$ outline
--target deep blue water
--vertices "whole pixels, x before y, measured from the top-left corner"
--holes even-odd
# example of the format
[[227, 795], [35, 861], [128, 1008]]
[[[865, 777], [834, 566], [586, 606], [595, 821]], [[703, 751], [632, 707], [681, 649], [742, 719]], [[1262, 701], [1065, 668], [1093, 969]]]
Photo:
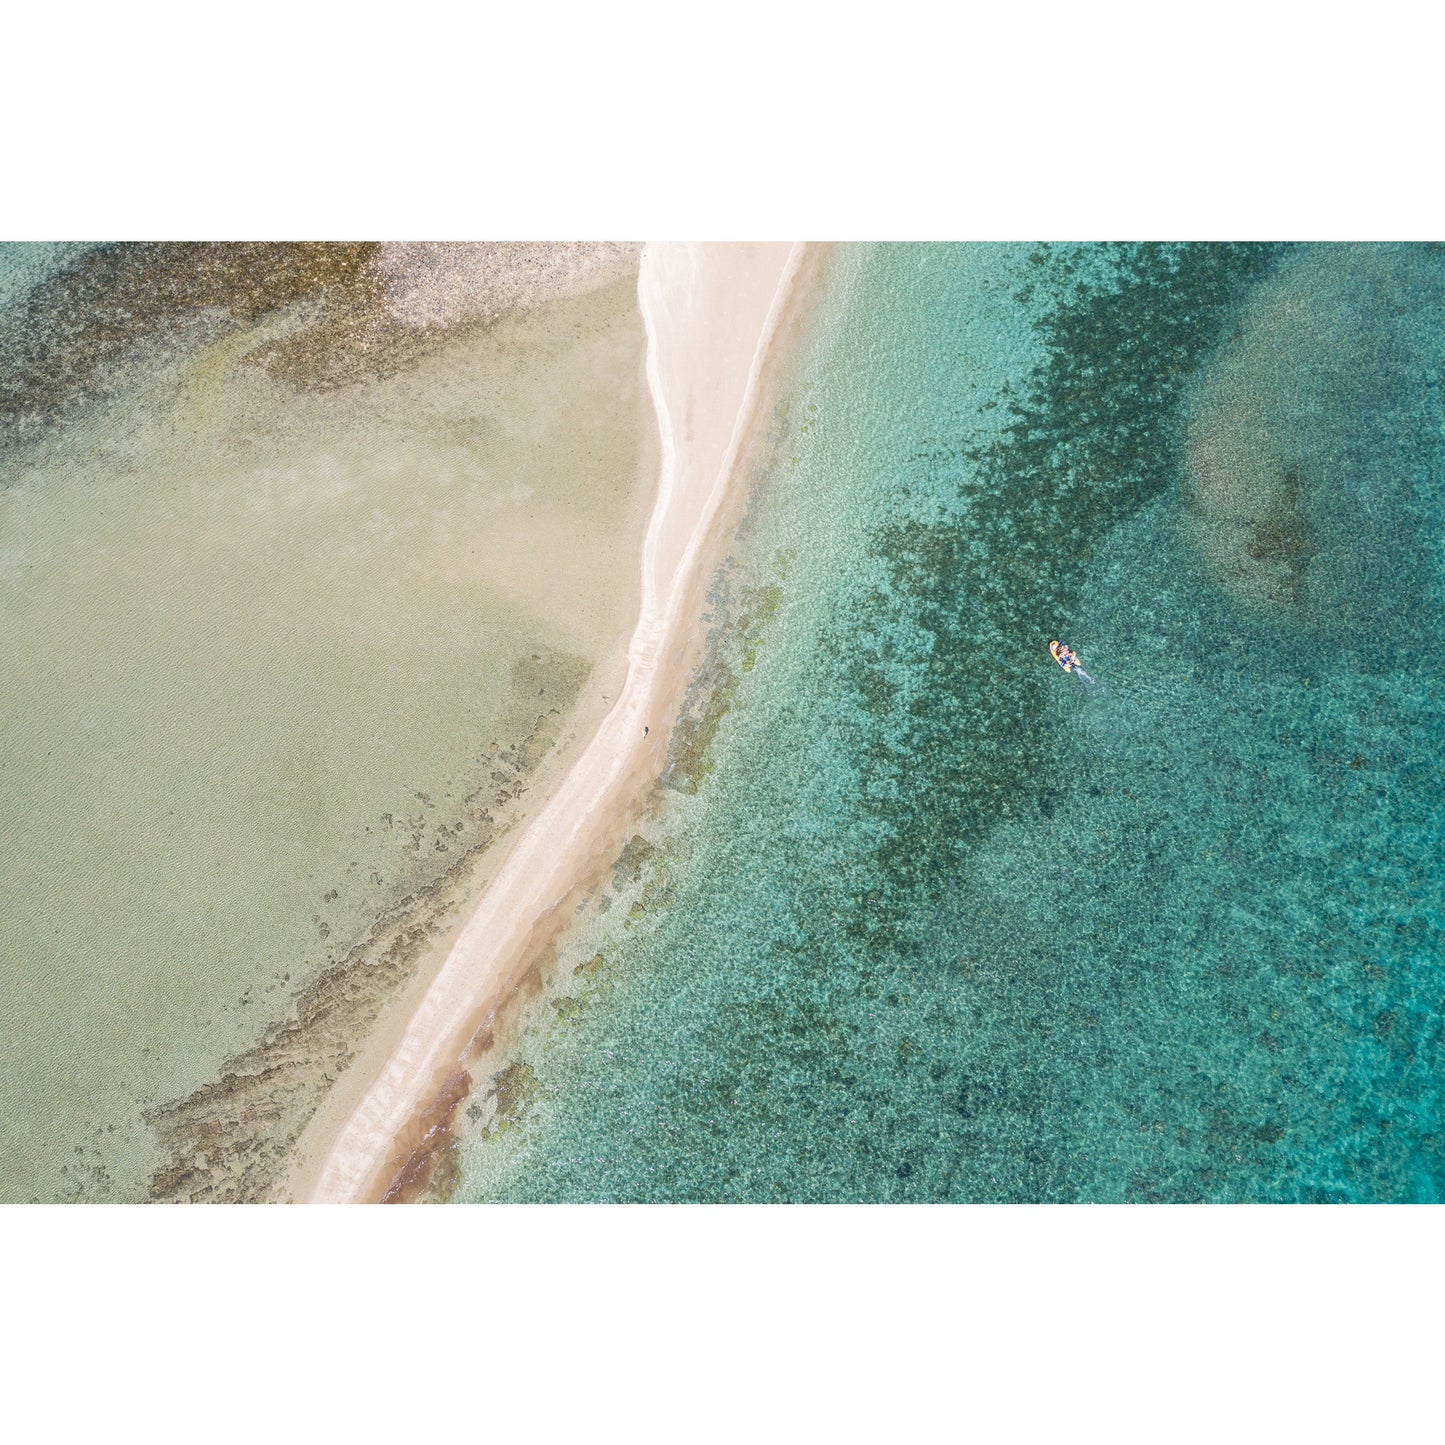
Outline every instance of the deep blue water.
[[[958, 246], [844, 248], [786, 400], [748, 524], [714, 590], [715, 643], [649, 825], [621, 858], [605, 903], [580, 925], [519, 1049], [479, 1086], [461, 1145], [462, 1199], [775, 1201], [1433, 1201], [1445, 1186], [1441, 1101], [1442, 894], [1442, 478], [1445, 257], [1430, 248]], [[1052, 637], [1073, 644], [1101, 687], [1089, 692], [1048, 658]]]

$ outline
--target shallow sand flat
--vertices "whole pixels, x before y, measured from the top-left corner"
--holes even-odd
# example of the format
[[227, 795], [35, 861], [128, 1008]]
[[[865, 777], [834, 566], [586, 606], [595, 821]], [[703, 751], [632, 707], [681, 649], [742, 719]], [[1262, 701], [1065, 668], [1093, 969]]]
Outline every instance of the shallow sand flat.
[[650, 245], [644, 250], [639, 290], [648, 332], [648, 380], [657, 413], [660, 451], [658, 493], [643, 549], [641, 611], [629, 650], [627, 681], [621, 696], [555, 793], [519, 835], [375, 1082], [326, 1148], [317, 1146], [315, 1175], [296, 1180], [298, 1193], [320, 1202], [381, 1198], [424, 1159], [470, 1085], [466, 1067], [495, 1034], [501, 1009], [511, 1000], [598, 869], [611, 856], [659, 770], [695, 649], [694, 624], [709, 566], [714, 561], [741, 455], [756, 431], [763, 375], [805, 258], [805, 246], [783, 245]]
[[[370, 940], [380, 917], [430, 940], [427, 889], [459, 863], [480, 867], [540, 757], [593, 717], [588, 699], [621, 679], [621, 643], [636, 609], [636, 556], [646, 515], [641, 324], [630, 280], [455, 338], [388, 380], [304, 395], [247, 361], [248, 351], [305, 318], [287, 313], [141, 372], [131, 387], [5, 465], [0, 492], [0, 622], [7, 658], [0, 723], [3, 817], [10, 859], [0, 887], [3, 1072], [0, 1077], [0, 1199], [141, 1198], [166, 1168], [213, 1176], [221, 1197], [249, 1197], [216, 1156], [244, 1144], [247, 1129], [279, 1130], [272, 1100], [252, 1096], [222, 1131], [197, 1132], [184, 1111], [190, 1095], [220, 1081], [272, 1026], [294, 1019], [297, 997]], [[289, 1080], [307, 1088], [343, 1067], [355, 1045], [333, 1007], [320, 1043], [302, 1029], [284, 1042]], [[208, 1142], [195, 1158], [169, 1157], [200, 1136]], [[141, 1116], [174, 1108], [155, 1130]]]

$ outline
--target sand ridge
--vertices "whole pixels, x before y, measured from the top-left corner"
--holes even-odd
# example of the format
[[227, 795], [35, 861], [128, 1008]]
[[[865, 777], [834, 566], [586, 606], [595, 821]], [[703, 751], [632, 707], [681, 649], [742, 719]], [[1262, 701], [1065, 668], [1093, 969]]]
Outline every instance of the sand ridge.
[[647, 374], [659, 435], [659, 487], [642, 549], [641, 607], [629, 649], [624, 689], [559, 787], [519, 835], [369, 1090], [341, 1126], [304, 1196], [313, 1202], [358, 1202], [384, 1198], [440, 1131], [466, 1092], [457, 1082], [476, 1053], [489, 1046], [498, 1011], [517, 991], [520, 981], [567, 919], [563, 905], [577, 896], [638, 810], [660, 768], [687, 679], [689, 624], [744, 448], [758, 425], [763, 373], [809, 250], [803, 243], [729, 244], [647, 244], [640, 264], [639, 301], [647, 333]]

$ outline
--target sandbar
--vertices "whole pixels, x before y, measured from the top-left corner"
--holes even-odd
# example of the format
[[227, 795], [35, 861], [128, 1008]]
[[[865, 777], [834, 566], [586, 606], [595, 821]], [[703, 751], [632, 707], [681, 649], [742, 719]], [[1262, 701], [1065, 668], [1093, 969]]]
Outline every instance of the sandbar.
[[789, 336], [802, 277], [816, 249], [804, 243], [648, 243], [641, 256], [639, 302], [647, 333], [647, 380], [657, 422], [658, 486], [642, 548], [639, 616], [628, 649], [623, 689], [555, 790], [514, 836], [515, 840], [369, 1087], [296, 1182], [294, 1197], [322, 1203], [365, 1202], [405, 1196], [403, 1185], [432, 1152], [471, 1085], [470, 1069], [492, 1044], [499, 1015], [518, 995], [521, 981], [565, 924], [588, 883], [616, 851], [658, 777], [696, 653], [696, 628], [706, 584], [735, 521], [746, 456], [766, 426], [765, 379]]

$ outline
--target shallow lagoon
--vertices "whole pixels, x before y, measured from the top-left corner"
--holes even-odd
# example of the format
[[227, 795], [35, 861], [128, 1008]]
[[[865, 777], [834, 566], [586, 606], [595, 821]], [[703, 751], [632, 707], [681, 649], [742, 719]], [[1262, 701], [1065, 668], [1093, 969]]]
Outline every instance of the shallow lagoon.
[[[28, 445], [9, 450], [0, 473], [0, 621], [6, 656], [0, 731], [7, 866], [1, 884], [4, 1067], [0, 1088], [0, 1198], [109, 1199], [182, 1196], [208, 1171], [222, 1198], [263, 1193], [286, 1139], [343, 1067], [435, 927], [422, 902], [449, 868], [476, 863], [532, 769], [566, 730], [595, 668], [611, 669], [635, 610], [632, 573], [647, 484], [641, 326], [631, 278], [484, 330], [465, 329], [388, 375], [310, 391], [247, 361], [258, 348], [305, 328], [306, 303], [130, 352], [122, 378]], [[186, 1100], [244, 1074], [217, 1117], [189, 1117]], [[267, 1070], [287, 1075], [284, 1100], [255, 1083]], [[262, 1039], [290, 1028], [276, 1047], [251, 1053]], [[245, 1161], [277, 1144], [264, 1170]]]

